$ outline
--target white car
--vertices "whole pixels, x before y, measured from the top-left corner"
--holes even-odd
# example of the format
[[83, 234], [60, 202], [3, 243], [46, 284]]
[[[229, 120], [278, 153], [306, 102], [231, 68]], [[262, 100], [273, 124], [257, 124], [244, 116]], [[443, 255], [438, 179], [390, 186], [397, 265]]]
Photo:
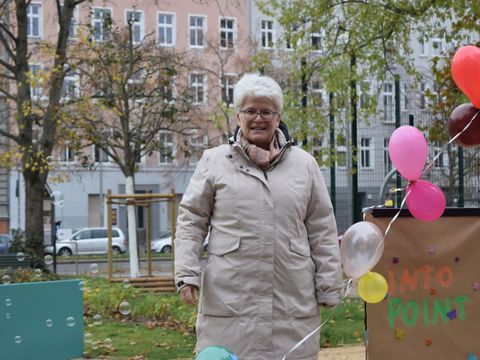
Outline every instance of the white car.
[[[56, 247], [57, 255], [64, 256], [70, 256], [77, 253], [80, 254], [106, 254], [108, 243], [107, 228], [103, 227], [94, 227], [90, 228], [83, 228], [77, 231], [69, 238], [58, 240], [56, 242]], [[112, 228], [112, 250], [113, 254], [119, 254], [126, 251], [126, 239], [121, 229], [117, 228]], [[53, 246], [45, 246], [45, 253], [49, 254], [53, 254]]]
[[[167, 232], [163, 234], [162, 234], [159, 239], [153, 240], [152, 241], [151, 249], [153, 252], [166, 253], [171, 253], [172, 249], [172, 239], [171, 232]], [[203, 243], [204, 251], [208, 251], [208, 244], [209, 234], [208, 234]]]

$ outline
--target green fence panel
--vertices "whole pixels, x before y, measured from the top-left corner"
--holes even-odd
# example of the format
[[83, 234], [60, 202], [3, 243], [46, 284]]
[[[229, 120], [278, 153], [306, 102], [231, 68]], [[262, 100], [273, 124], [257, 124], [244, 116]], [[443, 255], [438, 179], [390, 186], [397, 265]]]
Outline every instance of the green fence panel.
[[83, 355], [83, 288], [81, 280], [72, 280], [26, 283], [0, 285], [0, 358], [7, 360], [63, 360], [77, 358]]

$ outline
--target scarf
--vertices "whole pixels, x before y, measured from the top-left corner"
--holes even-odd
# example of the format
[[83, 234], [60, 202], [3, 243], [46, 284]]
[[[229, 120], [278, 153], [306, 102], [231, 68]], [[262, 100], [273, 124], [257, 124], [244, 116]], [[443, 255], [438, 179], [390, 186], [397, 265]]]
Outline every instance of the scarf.
[[239, 141], [242, 148], [253, 163], [262, 169], [266, 169], [270, 164], [278, 155], [280, 151], [279, 145], [277, 139], [277, 134], [275, 134], [269, 146], [269, 150], [266, 150], [248, 142], [248, 141], [243, 135], [240, 130], [238, 135], [240, 139]]

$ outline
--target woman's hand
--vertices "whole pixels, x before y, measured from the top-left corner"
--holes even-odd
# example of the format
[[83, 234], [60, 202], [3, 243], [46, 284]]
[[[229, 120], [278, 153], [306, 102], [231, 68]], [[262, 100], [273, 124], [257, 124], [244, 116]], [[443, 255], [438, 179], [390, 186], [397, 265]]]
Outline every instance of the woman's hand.
[[180, 298], [183, 302], [192, 306], [197, 306], [198, 302], [198, 290], [196, 286], [192, 285], [186, 285], [186, 286], [182, 288], [179, 290], [179, 294]]

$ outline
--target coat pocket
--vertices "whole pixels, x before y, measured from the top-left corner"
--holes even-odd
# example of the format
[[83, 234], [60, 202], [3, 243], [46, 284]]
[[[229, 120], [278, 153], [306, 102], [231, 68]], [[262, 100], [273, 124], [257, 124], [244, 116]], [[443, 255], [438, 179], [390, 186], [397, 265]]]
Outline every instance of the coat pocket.
[[224, 235], [211, 238], [209, 246], [209, 258], [204, 270], [202, 280], [202, 291], [200, 311], [203, 315], [222, 316], [238, 316], [243, 307], [243, 298], [241, 290], [243, 280], [241, 271], [243, 261], [240, 249], [240, 238]]

